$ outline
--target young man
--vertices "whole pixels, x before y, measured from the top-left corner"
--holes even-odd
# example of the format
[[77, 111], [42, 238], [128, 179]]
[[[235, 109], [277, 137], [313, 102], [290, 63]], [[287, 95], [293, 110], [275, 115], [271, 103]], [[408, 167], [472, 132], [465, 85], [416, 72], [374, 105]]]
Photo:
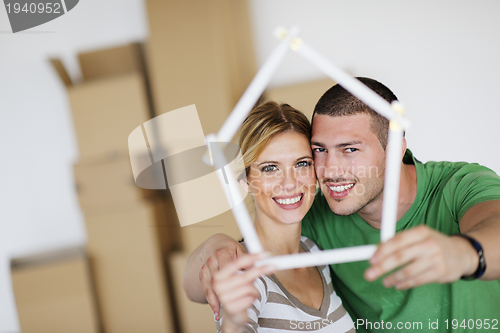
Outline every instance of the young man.
[[[435, 330], [440, 331], [469, 331], [500, 328], [500, 200], [500, 177], [490, 170], [476, 164], [441, 162], [430, 162], [423, 164], [413, 157], [405, 142], [401, 154], [402, 160], [396, 236], [380, 246], [370, 261], [331, 265], [335, 290], [342, 298], [355, 323], [358, 332]], [[337, 84], [322, 96], [315, 108], [311, 144], [314, 154], [316, 174], [322, 190], [304, 220], [302, 234], [312, 239], [323, 249], [327, 249], [378, 243], [380, 235], [385, 158], [388, 122]], [[219, 309], [218, 301], [212, 290], [211, 279], [215, 271], [244, 252], [237, 242], [224, 235], [215, 235], [200, 246], [191, 256], [185, 274], [184, 288], [192, 301], [209, 302], [217, 316]], [[397, 99], [388, 88], [375, 80], [358, 78], [389, 102]]]

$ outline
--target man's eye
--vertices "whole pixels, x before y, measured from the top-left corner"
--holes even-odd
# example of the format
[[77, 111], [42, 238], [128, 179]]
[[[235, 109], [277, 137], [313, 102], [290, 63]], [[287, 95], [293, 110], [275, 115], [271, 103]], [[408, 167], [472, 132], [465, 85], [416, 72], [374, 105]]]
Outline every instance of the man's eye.
[[327, 150], [323, 148], [313, 148], [313, 151], [317, 153], [324, 152]]
[[352, 153], [357, 151], [360, 149], [354, 148], [347, 148], [344, 150], [348, 153]]
[[272, 172], [278, 170], [278, 168], [274, 165], [268, 165], [264, 167], [263, 167], [261, 171], [264, 172]]
[[298, 162], [296, 166], [299, 167], [307, 167], [312, 165], [313, 164], [309, 161], [302, 161]]

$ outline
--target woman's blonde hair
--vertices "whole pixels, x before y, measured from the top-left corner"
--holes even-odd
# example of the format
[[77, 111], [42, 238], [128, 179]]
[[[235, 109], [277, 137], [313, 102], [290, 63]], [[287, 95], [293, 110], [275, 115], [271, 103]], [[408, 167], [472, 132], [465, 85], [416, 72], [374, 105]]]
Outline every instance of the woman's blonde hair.
[[303, 135], [309, 141], [311, 137], [311, 124], [304, 114], [291, 106], [287, 104], [279, 104], [275, 102], [268, 102], [253, 109], [243, 123], [240, 129], [239, 145], [243, 160], [245, 171], [245, 175], [248, 175], [251, 166], [270, 141], [276, 136], [288, 132], [294, 132]]

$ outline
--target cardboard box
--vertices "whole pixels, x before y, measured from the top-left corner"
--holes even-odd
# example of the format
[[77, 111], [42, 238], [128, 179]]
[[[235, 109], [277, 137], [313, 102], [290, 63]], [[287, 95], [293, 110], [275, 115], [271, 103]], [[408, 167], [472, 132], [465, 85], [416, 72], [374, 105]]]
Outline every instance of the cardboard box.
[[286, 103], [301, 111], [311, 120], [314, 108], [320, 97], [330, 88], [336, 83], [328, 77], [324, 79], [316, 80], [290, 85], [267, 89], [264, 94], [264, 102], [271, 101], [275, 101], [278, 103]]
[[208, 304], [201, 304], [190, 301], [187, 297], [182, 286], [183, 275], [189, 254], [187, 253], [175, 253], [170, 258], [170, 269], [172, 272], [172, 277], [175, 288], [175, 296], [180, 326], [183, 333], [211, 333], [216, 332], [216, 327], [212, 310]]
[[241, 236], [240, 232], [231, 211], [227, 211], [227, 212], [202, 222], [183, 227], [181, 227], [182, 247], [185, 252], [191, 253], [200, 245], [211, 236], [218, 233], [223, 233], [235, 239], [240, 240]]
[[[205, 134], [216, 133], [220, 128], [256, 73], [253, 43], [248, 10], [246, 1], [222, 0], [211, 1], [195, 0], [180, 1], [168, 0], [146, 0], [149, 22], [150, 37], [146, 44], [146, 57], [150, 75], [155, 111], [157, 115], [190, 105], [195, 104]], [[218, 232], [229, 234], [234, 237], [239, 237], [239, 232], [231, 211], [194, 225], [181, 228], [184, 251], [189, 253], [210, 236]]]
[[84, 81], [129, 73], [140, 73], [144, 71], [142, 44], [138, 43], [133, 43], [131, 44], [111, 48], [85, 52], [78, 54], [78, 57]]
[[138, 73], [131, 73], [92, 81], [68, 88], [68, 92], [79, 146], [80, 158], [82, 160], [105, 156], [112, 156], [128, 149], [128, 136], [133, 130], [144, 122], [150, 119], [150, 114], [142, 75]]
[[[93, 213], [119, 210], [131, 203], [137, 203], [145, 199], [151, 199], [164, 193], [166, 191], [143, 189], [136, 185], [131, 167], [130, 159], [127, 151], [123, 151], [121, 154], [111, 158], [104, 158], [99, 160], [83, 161], [73, 166], [76, 188], [80, 205], [83, 211]], [[162, 174], [162, 181], [165, 181]]]
[[155, 207], [146, 201], [145, 203], [130, 203], [119, 211], [97, 214], [85, 213], [88, 238], [88, 250], [92, 265], [104, 331], [108, 333], [165, 332], [174, 332], [174, 325], [165, 268], [155, 220]]
[[205, 134], [214, 133], [218, 131], [241, 95], [251, 81], [256, 72], [247, 5], [246, 1], [222, 0], [211, 1], [195, 0], [180, 1], [168, 0], [146, 0], [149, 21], [150, 37], [146, 44], [146, 54], [152, 84], [155, 109], [158, 115], [192, 104], [196, 105]]
[[244, 0], [233, 1], [229, 0], [219, 0], [216, 5], [215, 9], [218, 15], [217, 19], [218, 25], [216, 26], [221, 37], [221, 42], [224, 46], [226, 50], [226, 65], [229, 66], [228, 73], [229, 83], [232, 105], [236, 105], [241, 96], [247, 88], [257, 71], [255, 59], [255, 53], [248, 2]]
[[162, 253], [167, 254], [171, 251], [180, 250], [182, 246], [180, 234], [180, 227], [172, 197], [169, 190], [153, 190], [143, 189], [135, 184], [133, 177], [128, 154], [125, 153], [115, 158], [88, 162], [82, 161], [74, 166], [74, 173], [80, 206], [86, 215], [110, 214], [123, 211], [124, 207], [135, 206], [148, 202], [146, 206], [150, 206], [155, 210], [150, 224], [156, 228], [160, 242]]
[[82, 62], [82, 70], [85, 79], [82, 83], [74, 84], [71, 80], [61, 61], [57, 59], [50, 59], [53, 65], [61, 79], [67, 88], [75, 126], [81, 160], [89, 160], [112, 156], [128, 150], [128, 135], [137, 127], [151, 118], [151, 99], [149, 95], [143, 62], [138, 54], [140, 47], [136, 44], [79, 55]]
[[96, 333], [101, 332], [88, 259], [82, 249], [68, 249], [30, 257], [13, 259], [12, 264], [12, 280], [17, 306], [20, 324], [23, 333]]

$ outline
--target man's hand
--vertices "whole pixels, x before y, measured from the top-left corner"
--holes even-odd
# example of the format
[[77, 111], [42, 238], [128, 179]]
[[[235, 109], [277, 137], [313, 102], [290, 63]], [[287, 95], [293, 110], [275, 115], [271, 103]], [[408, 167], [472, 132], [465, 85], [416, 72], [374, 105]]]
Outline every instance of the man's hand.
[[383, 279], [383, 284], [387, 287], [395, 286], [396, 289], [407, 289], [434, 282], [441, 283], [451, 283], [465, 276], [473, 274], [478, 266], [478, 257], [477, 253], [468, 241], [460, 237], [450, 237], [425, 226], [420, 226], [402, 232], [379, 246], [375, 254], [370, 260], [371, 267], [365, 273], [365, 278], [369, 281], [373, 281], [397, 268], [398, 270]]

